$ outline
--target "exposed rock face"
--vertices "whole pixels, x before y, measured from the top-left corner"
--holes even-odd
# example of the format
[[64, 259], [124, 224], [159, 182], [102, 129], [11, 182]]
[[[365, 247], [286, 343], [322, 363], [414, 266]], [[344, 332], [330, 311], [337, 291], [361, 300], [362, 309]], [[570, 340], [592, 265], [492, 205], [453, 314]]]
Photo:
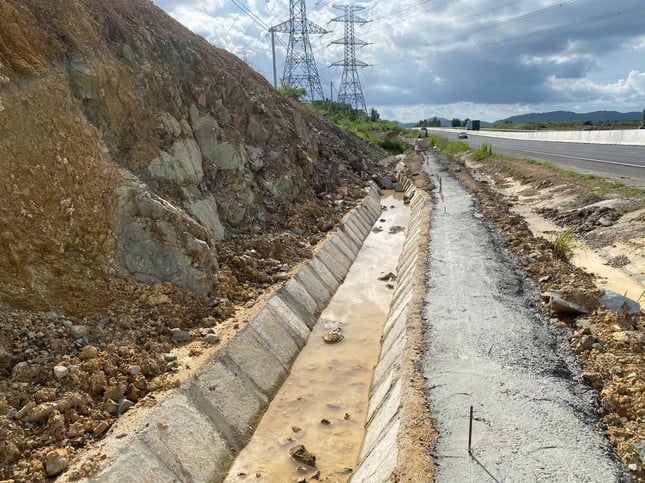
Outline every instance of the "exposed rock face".
[[382, 154], [350, 137], [302, 107], [279, 96], [264, 79], [231, 54], [215, 48], [181, 26], [147, 0], [73, 0], [63, 3], [46, 0], [0, 0], [0, 184], [0, 254], [1, 300], [48, 306], [62, 305], [71, 285], [83, 297], [116, 274], [142, 282], [169, 282], [192, 291], [209, 294], [217, 280], [217, 242], [240, 233], [276, 232], [289, 228], [294, 205], [310, 203], [332, 177], [355, 180]]

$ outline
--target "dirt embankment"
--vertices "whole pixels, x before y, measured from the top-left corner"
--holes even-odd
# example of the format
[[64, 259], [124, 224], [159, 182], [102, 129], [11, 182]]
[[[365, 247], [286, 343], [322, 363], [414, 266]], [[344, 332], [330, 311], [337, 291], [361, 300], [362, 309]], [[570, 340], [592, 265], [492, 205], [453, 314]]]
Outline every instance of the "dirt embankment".
[[63, 3], [46, 0], [0, 0], [0, 480], [41, 481], [62, 471], [75, 453], [102, 436], [129, 405], [155, 403], [151, 393], [175, 385], [177, 371], [203, 352], [215, 350], [242, 326], [257, 300], [286, 278], [291, 268], [310, 255], [312, 247], [364, 196], [364, 188], [384, 152], [348, 135], [304, 107], [280, 96], [263, 78], [235, 56], [214, 47], [176, 22], [148, 0], [77, 0]]

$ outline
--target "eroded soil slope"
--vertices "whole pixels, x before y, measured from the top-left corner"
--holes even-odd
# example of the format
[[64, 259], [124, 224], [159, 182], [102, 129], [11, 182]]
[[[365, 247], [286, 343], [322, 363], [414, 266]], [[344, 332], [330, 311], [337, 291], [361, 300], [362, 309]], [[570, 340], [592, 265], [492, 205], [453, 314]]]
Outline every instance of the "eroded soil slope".
[[150, 393], [176, 384], [175, 373], [203, 352], [215, 350], [238, 330], [258, 299], [287, 277], [288, 273], [365, 193], [364, 188], [385, 153], [345, 133], [304, 107], [282, 97], [242, 61], [188, 31], [147, 0], [98, 1], [0, 0], [0, 480], [41, 481], [62, 471], [75, 452], [103, 435], [118, 416]]

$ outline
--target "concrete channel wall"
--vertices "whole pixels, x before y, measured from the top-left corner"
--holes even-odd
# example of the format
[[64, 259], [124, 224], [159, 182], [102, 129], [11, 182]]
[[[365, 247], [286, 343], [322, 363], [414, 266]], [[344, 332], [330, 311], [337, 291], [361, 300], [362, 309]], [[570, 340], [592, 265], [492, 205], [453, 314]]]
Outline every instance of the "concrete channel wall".
[[430, 451], [435, 435], [430, 426], [427, 404], [422, 392], [423, 382], [419, 369], [422, 339], [421, 326], [421, 313], [425, 289], [425, 276], [427, 261], [428, 237], [431, 203], [430, 195], [421, 190], [416, 190], [412, 183], [400, 176], [400, 180], [406, 189], [406, 194], [411, 200], [410, 221], [406, 231], [406, 237], [397, 268], [397, 283], [390, 308], [389, 316], [384, 326], [380, 359], [374, 371], [368, 409], [365, 435], [358, 464], [351, 479], [351, 483], [368, 482], [406, 481], [410, 482], [431, 481], [433, 470]]
[[296, 357], [305, 344], [313, 326], [344, 278], [372, 227], [381, 214], [380, 198], [376, 187], [372, 186], [362, 203], [345, 217], [339, 229], [322, 243], [312, 259], [304, 264], [293, 277], [272, 296], [261, 310], [219, 354], [200, 369], [191, 380], [169, 393], [154, 407], [130, 418], [127, 414], [117, 430], [112, 429], [105, 439], [72, 466], [58, 481], [70, 481], [69, 476], [80, 468], [91, 469], [94, 475], [81, 481], [120, 482], [211, 482], [224, 480], [236, 455], [247, 443], [270, 402], [287, 376]]
[[[645, 145], [645, 129], [632, 129], [628, 130], [594, 130], [586, 131], [582, 130], [576, 131], [503, 131], [491, 130], [469, 131], [474, 135], [486, 137], [539, 141], [549, 141], [579, 143], [623, 145], [633, 145], [640, 146]], [[446, 133], [447, 132], [453, 133], [465, 130], [462, 128], [428, 128], [429, 131]]]

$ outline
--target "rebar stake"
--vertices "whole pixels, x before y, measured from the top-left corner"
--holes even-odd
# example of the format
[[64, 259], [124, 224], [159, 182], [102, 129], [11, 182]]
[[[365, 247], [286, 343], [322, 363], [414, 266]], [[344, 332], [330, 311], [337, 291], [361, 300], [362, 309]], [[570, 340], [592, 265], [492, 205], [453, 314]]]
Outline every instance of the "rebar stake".
[[472, 433], [473, 413], [473, 406], [470, 406], [470, 414], [469, 425], [468, 446], [468, 454], [472, 456], [471, 446], [472, 438]]

